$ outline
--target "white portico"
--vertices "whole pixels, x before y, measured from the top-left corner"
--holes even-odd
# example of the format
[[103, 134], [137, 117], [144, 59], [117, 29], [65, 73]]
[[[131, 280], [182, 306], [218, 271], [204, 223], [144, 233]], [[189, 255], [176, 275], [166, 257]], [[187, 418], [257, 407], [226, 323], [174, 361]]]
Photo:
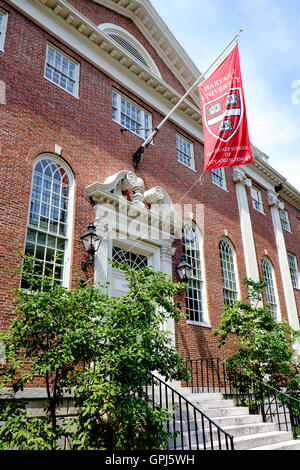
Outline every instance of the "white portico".
[[[114, 259], [120, 262], [125, 262], [134, 268], [150, 265], [156, 270], [172, 275], [172, 255], [174, 251], [172, 244], [177, 233], [181, 234], [181, 219], [174, 209], [171, 199], [165, 190], [158, 186], [144, 192], [144, 182], [131, 171], [123, 170], [109, 177], [102, 183], [96, 182], [86, 188], [86, 193], [94, 201], [95, 223], [98, 233], [103, 232], [104, 237], [95, 259], [95, 284], [102, 284], [108, 281], [107, 293], [112, 296], [119, 296], [126, 295], [127, 287], [124, 272], [111, 266], [110, 259]], [[170, 319], [164, 327], [171, 331], [174, 341], [174, 321]]]

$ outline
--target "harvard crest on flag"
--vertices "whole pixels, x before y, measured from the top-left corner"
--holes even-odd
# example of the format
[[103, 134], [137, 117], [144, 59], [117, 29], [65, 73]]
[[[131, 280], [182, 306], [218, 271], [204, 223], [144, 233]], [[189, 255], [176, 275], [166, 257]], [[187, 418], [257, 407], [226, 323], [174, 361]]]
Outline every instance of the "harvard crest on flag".
[[238, 48], [238, 42], [232, 50], [212, 74], [204, 81], [199, 86], [200, 101], [202, 113], [204, 140], [204, 171], [225, 167], [240, 165], [253, 162], [248, 132], [246, 112], [240, 67]]

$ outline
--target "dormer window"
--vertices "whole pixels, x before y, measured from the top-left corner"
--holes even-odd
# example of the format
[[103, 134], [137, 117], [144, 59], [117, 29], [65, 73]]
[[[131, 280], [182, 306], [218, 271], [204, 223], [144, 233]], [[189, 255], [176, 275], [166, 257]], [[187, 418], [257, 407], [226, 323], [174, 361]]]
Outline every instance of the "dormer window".
[[104, 23], [106, 24], [99, 25], [98, 28], [105, 32], [116, 45], [120, 47], [128, 54], [138, 63], [152, 73], [160, 78], [161, 76], [157, 67], [150, 55], [142, 45], [137, 41], [135, 37], [122, 28], [120, 26], [108, 23]]

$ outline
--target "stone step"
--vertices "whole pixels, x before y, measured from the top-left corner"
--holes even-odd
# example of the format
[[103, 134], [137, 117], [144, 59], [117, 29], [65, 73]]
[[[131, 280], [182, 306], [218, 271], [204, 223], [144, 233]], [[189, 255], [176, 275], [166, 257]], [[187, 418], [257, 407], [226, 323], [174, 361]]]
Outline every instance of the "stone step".
[[[251, 415], [247, 415], [229, 416], [220, 417], [216, 417], [212, 419], [215, 424], [223, 429], [228, 426], [244, 426], [258, 423], [262, 423], [262, 417], [259, 415]], [[196, 422], [192, 412], [190, 415], [190, 421], [189, 426], [186, 417], [186, 413], [182, 425], [183, 432], [189, 430], [187, 429], [194, 430], [195, 428], [195, 423], [197, 423], [198, 429], [202, 431], [202, 424], [205, 428], [209, 428], [209, 421], [205, 417], [202, 422], [202, 419], [197, 417]], [[175, 420], [175, 429], [180, 431], [180, 420]], [[169, 428], [173, 430], [173, 419], [169, 423]]]
[[226, 407], [222, 408], [216, 408], [206, 409], [200, 410], [213, 420], [218, 417], [221, 418], [221, 417], [236, 416], [244, 416], [249, 415], [249, 409], [246, 407]]
[[[203, 393], [205, 394], [197, 393], [190, 393], [186, 394], [181, 390], [178, 392], [185, 398], [192, 403], [196, 403], [203, 404], [203, 406], [219, 402], [223, 399], [222, 393]], [[161, 394], [156, 389], [154, 394], [148, 392], [148, 396], [152, 401], [153, 397], [155, 402], [165, 404], [165, 403], [172, 404], [172, 403], [177, 404], [182, 403], [183, 399], [180, 400], [180, 397], [175, 393], [173, 394], [168, 390], [167, 397], [163, 390]]]
[[[201, 443], [205, 441], [210, 443], [210, 440], [216, 441], [220, 438], [221, 440], [225, 437], [223, 433], [216, 427], [212, 425], [210, 430], [209, 425], [203, 432], [202, 427], [198, 427], [197, 433], [195, 429], [190, 428], [190, 432], [184, 431], [177, 436], [176, 441], [176, 445], [188, 445], [189, 441], [194, 446], [197, 442]], [[255, 423], [255, 424], [240, 426], [230, 426], [222, 428], [227, 434], [234, 437], [234, 441], [239, 437], [250, 437], [254, 435], [263, 434], [279, 431], [276, 425], [272, 423]], [[174, 429], [180, 430], [180, 426]], [[172, 427], [169, 429], [172, 430]]]
[[228, 426], [222, 427], [223, 430], [229, 434], [235, 437], [248, 436], [256, 435], [262, 433], [269, 433], [274, 431], [274, 432], [278, 431], [278, 427], [277, 424], [273, 423], [265, 423], [261, 422], [259, 423], [254, 423], [246, 425]]
[[275, 444], [271, 444], [258, 447], [251, 448], [250, 450], [300, 450], [300, 439], [296, 439], [298, 440], [292, 440], [281, 442]]
[[177, 391], [191, 402], [198, 401], [208, 401], [219, 400], [223, 399], [223, 395], [220, 393], [198, 393], [186, 392], [185, 389], [181, 389]]
[[221, 399], [219, 400], [205, 400], [203, 401], [199, 399], [193, 399], [191, 402], [197, 407], [202, 410], [214, 409], [219, 408], [235, 408], [236, 406], [235, 401], [230, 399], [228, 400]]
[[[292, 433], [283, 431], [268, 432], [256, 434], [249, 436], [234, 437], [234, 450], [247, 450], [253, 449], [258, 447], [274, 445], [284, 445], [285, 442], [292, 440]], [[224, 438], [219, 442], [217, 441], [213, 441], [213, 450], [222, 450], [226, 450], [226, 444]], [[176, 450], [197, 450], [196, 444], [192, 444], [190, 449], [188, 445], [184, 445], [183, 448], [176, 445]], [[212, 450], [212, 446], [208, 440], [206, 447], [207, 450]], [[199, 450], [204, 449], [200, 444], [198, 448]], [[220, 442], [222, 447], [220, 449]], [[172, 450], [172, 447], [169, 448]]]
[[[238, 417], [247, 416], [249, 415], [249, 411], [247, 407], [226, 407], [222, 408], [218, 407], [214, 408], [201, 408], [195, 405], [204, 415], [213, 420], [216, 418], [229, 417], [234, 417], [234, 416]], [[186, 420], [188, 415], [187, 410], [185, 405], [180, 408], [175, 408], [174, 412], [175, 420], [180, 419]], [[194, 410], [190, 405], [188, 409], [189, 413], [190, 420], [194, 420]], [[196, 416], [197, 419], [201, 419], [201, 413], [197, 413]]]
[[243, 415], [223, 416], [219, 417], [219, 416], [214, 417], [213, 420], [216, 424], [222, 428], [226, 426], [243, 425], [251, 424], [256, 423], [261, 423], [262, 421], [262, 416], [260, 415], [248, 414], [241, 414]]
[[236, 437], [234, 440], [234, 450], [247, 450], [256, 447], [261, 446], [281, 443], [292, 439], [292, 433], [287, 431], [274, 431], [272, 432], [260, 433], [255, 435], [247, 436]]

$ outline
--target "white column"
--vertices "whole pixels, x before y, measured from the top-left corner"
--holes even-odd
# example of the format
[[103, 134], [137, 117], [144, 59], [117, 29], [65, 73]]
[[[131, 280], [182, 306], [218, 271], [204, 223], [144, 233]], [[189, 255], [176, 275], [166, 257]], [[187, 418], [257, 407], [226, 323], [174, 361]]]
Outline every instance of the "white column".
[[[108, 236], [108, 230], [107, 233], [104, 229], [104, 227], [107, 222], [107, 214], [104, 207], [100, 204], [96, 204], [94, 207], [95, 215], [95, 221], [96, 229], [97, 233], [103, 233], [105, 236], [102, 241], [95, 255], [95, 259], [94, 261], [95, 265], [94, 274], [94, 284], [96, 287], [104, 284], [111, 278], [110, 274], [111, 267], [108, 261], [110, 255], [111, 249], [111, 241]], [[106, 292], [109, 293], [107, 289], [106, 287]]]
[[278, 200], [278, 195], [274, 192], [270, 190], [268, 192], [268, 202], [270, 206], [276, 243], [281, 275], [285, 298], [288, 318], [290, 326], [296, 330], [299, 330], [299, 322], [295, 298], [292, 283], [284, 237], [281, 223], [279, 210], [284, 208], [284, 204]]
[[259, 282], [259, 273], [253, 234], [247, 196], [246, 187], [251, 187], [251, 180], [247, 178], [245, 173], [242, 169], [234, 167], [233, 172], [233, 179], [236, 185], [236, 191], [238, 204], [243, 245], [246, 268], [247, 278], [250, 278], [256, 282]]
[[[160, 267], [161, 271], [167, 274], [172, 278], [172, 255], [174, 254], [175, 248], [172, 248], [171, 245], [165, 245], [167, 246], [162, 246], [160, 250]], [[172, 346], [175, 347], [175, 323], [173, 318], [167, 318], [165, 321], [163, 326], [164, 330], [171, 332], [171, 336]]]

